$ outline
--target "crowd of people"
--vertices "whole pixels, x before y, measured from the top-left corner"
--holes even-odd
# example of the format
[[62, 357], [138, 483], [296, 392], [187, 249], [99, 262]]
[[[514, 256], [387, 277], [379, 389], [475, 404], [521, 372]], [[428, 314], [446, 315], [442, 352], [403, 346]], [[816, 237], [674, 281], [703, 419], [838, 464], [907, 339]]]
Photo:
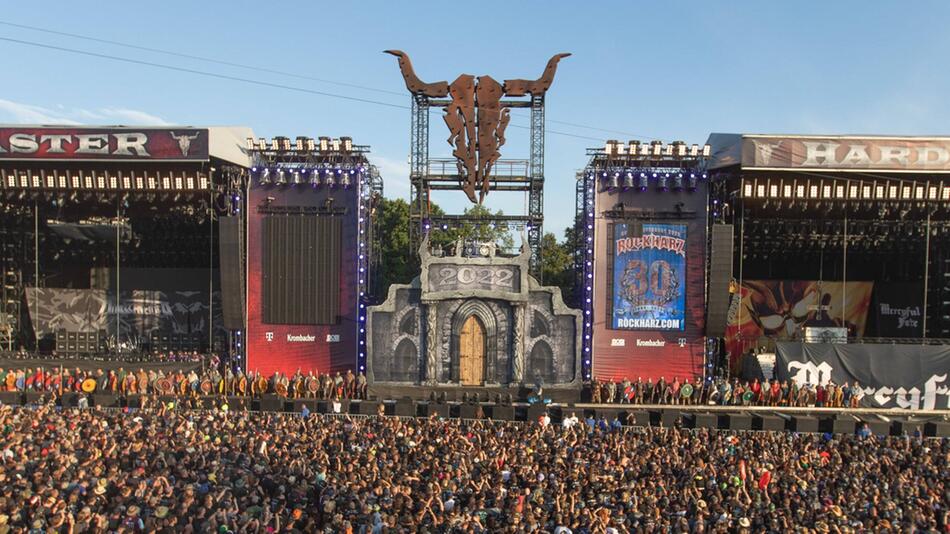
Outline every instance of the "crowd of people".
[[101, 393], [120, 395], [172, 395], [187, 396], [210, 395], [230, 395], [260, 397], [266, 394], [274, 394], [287, 398], [344, 399], [365, 399], [367, 394], [367, 381], [364, 373], [355, 374], [349, 370], [344, 373], [326, 374], [297, 372], [292, 375], [277, 373], [267, 375], [257, 372], [232, 372], [229, 366], [222, 372], [216, 367], [169, 370], [158, 368], [91, 370], [58, 367], [48, 368], [40, 367], [34, 368], [0, 369], [0, 390], [23, 392], [30, 391], [60, 394], [68, 392]]
[[168, 410], [162, 404], [152, 410], [118, 411], [0, 408], [0, 533], [209, 532], [229, 533], [316, 532], [357, 534], [462, 532], [483, 533], [547, 532], [557, 534], [654, 532], [771, 532], [948, 531], [950, 518], [950, 440], [892, 437], [828, 436], [779, 432], [733, 433], [725, 431], [619, 427], [578, 424], [498, 423], [458, 420], [271, 414], [225, 411]]
[[656, 381], [639, 378], [634, 382], [626, 378], [620, 381], [594, 380], [589, 386], [592, 403], [749, 406], [857, 408], [866, 392], [858, 383], [828, 384], [799, 384], [794, 381], [780, 381], [775, 379], [766, 381], [717, 378], [707, 382], [700, 378], [693, 380], [674, 378], [670, 380], [661, 377]]

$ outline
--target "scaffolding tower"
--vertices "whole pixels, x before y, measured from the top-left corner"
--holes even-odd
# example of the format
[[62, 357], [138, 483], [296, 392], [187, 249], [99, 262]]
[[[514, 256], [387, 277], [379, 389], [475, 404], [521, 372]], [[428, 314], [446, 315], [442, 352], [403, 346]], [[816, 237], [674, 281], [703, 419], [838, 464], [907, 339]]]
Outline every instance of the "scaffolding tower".
[[424, 95], [412, 94], [410, 137], [410, 248], [417, 251], [423, 239], [431, 228], [437, 228], [442, 224], [461, 224], [466, 223], [503, 225], [511, 229], [525, 229], [531, 253], [531, 274], [541, 281], [541, 239], [543, 232], [544, 142], [544, 95], [530, 96], [530, 100], [501, 100], [501, 107], [530, 109], [530, 154], [528, 159], [505, 159], [497, 161], [492, 170], [489, 191], [524, 192], [528, 195], [527, 212], [523, 215], [511, 215], [470, 218], [463, 214], [448, 214], [436, 217], [431, 214], [431, 191], [462, 191], [461, 184], [463, 180], [458, 171], [455, 159], [429, 159], [429, 113], [432, 108], [442, 109], [449, 105], [449, 100], [430, 98]]

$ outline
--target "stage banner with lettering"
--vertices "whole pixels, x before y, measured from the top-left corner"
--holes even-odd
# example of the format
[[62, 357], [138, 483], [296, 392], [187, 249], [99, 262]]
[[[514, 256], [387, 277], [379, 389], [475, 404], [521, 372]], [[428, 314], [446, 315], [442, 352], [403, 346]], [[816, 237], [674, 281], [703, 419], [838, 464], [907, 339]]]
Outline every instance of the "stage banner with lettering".
[[923, 333], [923, 288], [921, 283], [889, 283], [878, 285], [875, 290], [876, 335], [880, 337], [905, 338], [921, 338]]
[[115, 292], [100, 289], [26, 288], [28, 311], [37, 334], [41, 338], [52, 338], [59, 329], [71, 332], [88, 332], [105, 331], [111, 336], [116, 336], [116, 327], [121, 329], [119, 341], [133, 347], [142, 346], [152, 332], [176, 334], [207, 333], [209, 321], [213, 320], [215, 330], [221, 330], [223, 326], [220, 315], [220, 292], [214, 292], [213, 317], [209, 317], [208, 291], [177, 291], [135, 290], [121, 291], [117, 310]]
[[726, 332], [726, 345], [733, 368], [736, 372], [742, 354], [766, 338], [778, 340], [794, 340], [803, 339], [806, 327], [847, 328], [849, 338], [864, 336], [874, 283], [869, 281], [842, 282], [828, 281], [762, 280], [744, 280], [739, 288], [739, 300], [731, 310]]
[[136, 129], [119, 127], [103, 128], [81, 127], [48, 127], [14, 126], [0, 128], [0, 160], [72, 160], [76, 161], [95, 160], [129, 161], [133, 160], [202, 161], [209, 159], [209, 130], [190, 128], [152, 128]]
[[631, 235], [632, 224], [617, 223], [613, 227], [612, 267], [613, 286], [610, 316], [612, 330], [682, 331], [685, 327], [686, 225], [672, 224], [642, 224], [642, 236], [636, 237]]
[[830, 382], [839, 385], [847, 383], [860, 389], [861, 407], [942, 410], [950, 409], [950, 391], [947, 372], [950, 368], [950, 347], [939, 345], [882, 345], [860, 344], [848, 345], [787, 342], [777, 342], [776, 377], [780, 380], [793, 380], [800, 385], [826, 385]]

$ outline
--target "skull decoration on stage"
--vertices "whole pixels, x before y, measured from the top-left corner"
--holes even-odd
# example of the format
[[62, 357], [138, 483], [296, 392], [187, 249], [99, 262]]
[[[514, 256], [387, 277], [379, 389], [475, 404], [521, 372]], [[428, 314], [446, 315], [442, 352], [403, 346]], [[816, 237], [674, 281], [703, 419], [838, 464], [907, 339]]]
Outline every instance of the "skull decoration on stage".
[[397, 50], [384, 51], [398, 57], [398, 62], [408, 90], [414, 94], [431, 98], [451, 97], [443, 117], [450, 132], [447, 142], [454, 147], [452, 155], [456, 158], [462, 189], [472, 202], [480, 204], [488, 192], [492, 167], [500, 156], [499, 148], [505, 143], [505, 133], [510, 117], [509, 110], [502, 101], [502, 97], [543, 96], [553, 82], [558, 62], [571, 54], [565, 53], [557, 54], [550, 59], [541, 77], [536, 80], [513, 79], [501, 84], [489, 76], [475, 76], [463, 74], [450, 84], [444, 81], [433, 83], [425, 83], [417, 77], [407, 53]]

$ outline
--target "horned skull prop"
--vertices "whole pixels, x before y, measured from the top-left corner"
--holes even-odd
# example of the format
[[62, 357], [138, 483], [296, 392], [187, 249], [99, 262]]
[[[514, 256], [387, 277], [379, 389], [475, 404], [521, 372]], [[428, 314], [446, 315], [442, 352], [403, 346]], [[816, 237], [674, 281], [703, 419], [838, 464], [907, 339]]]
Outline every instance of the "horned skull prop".
[[553, 82], [558, 62], [572, 54], [566, 53], [557, 54], [550, 59], [541, 77], [536, 80], [512, 79], [501, 84], [489, 76], [475, 76], [463, 74], [450, 84], [445, 81], [430, 83], [424, 82], [416, 75], [408, 55], [398, 50], [388, 50], [384, 52], [396, 56], [408, 90], [414, 94], [431, 98], [450, 97], [450, 102], [445, 108], [443, 117], [450, 133], [447, 141], [452, 146], [463, 190], [472, 202], [481, 204], [489, 190], [492, 167], [500, 156], [499, 148], [505, 144], [505, 132], [510, 119], [510, 110], [502, 104], [502, 97], [543, 96]]

